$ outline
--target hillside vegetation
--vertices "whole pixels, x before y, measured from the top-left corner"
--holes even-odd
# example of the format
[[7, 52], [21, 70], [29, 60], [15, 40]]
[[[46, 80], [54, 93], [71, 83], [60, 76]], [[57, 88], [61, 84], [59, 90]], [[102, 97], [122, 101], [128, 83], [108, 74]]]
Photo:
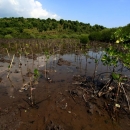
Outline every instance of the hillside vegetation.
[[[92, 26], [88, 23], [84, 23], [77, 21], [65, 20], [61, 19], [59, 20], [51, 19], [49, 18], [45, 20], [45, 19], [26, 18], [20, 17], [16, 18], [13, 17], [9, 18], [0, 18], [0, 38], [3, 39], [19, 38], [23, 39], [36, 38], [45, 39], [52, 38], [50, 39], [57, 38], [77, 38], [84, 42], [93, 41], [110, 42], [112, 33], [113, 33], [119, 28], [107, 28], [103, 26], [95, 24], [96, 25]], [[130, 24], [126, 25], [128, 26], [122, 27], [124, 32], [129, 34], [130, 30]]]

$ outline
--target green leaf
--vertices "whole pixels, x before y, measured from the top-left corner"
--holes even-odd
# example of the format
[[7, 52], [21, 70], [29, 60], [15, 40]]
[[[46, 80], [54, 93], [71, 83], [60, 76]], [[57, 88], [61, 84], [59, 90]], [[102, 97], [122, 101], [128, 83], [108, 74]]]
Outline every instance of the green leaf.
[[112, 75], [113, 79], [115, 80], [119, 80], [120, 76], [121, 75], [113, 72]]
[[39, 71], [36, 69], [34, 69], [34, 73], [35, 75], [39, 75]]
[[95, 63], [98, 63], [98, 61], [99, 60], [95, 59]]

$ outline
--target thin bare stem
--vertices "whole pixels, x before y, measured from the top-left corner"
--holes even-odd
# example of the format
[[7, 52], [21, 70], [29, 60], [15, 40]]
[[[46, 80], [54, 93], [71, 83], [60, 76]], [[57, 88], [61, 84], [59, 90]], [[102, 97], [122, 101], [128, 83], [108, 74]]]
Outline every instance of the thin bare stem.
[[14, 60], [15, 54], [14, 54], [11, 62], [9, 66], [7, 77], [8, 78], [9, 78], [10, 72], [11, 66], [12, 68], [12, 64]]
[[7, 48], [6, 49], [7, 53], [10, 60], [10, 55]]
[[34, 104], [33, 101], [33, 96], [32, 92], [33, 90], [31, 82], [31, 76], [30, 79], [30, 88], [31, 86], [30, 91], [30, 95], [32, 106]]
[[121, 87], [125, 95], [127, 102], [127, 104], [130, 111], [130, 103], [128, 97], [124, 88], [121, 82]]

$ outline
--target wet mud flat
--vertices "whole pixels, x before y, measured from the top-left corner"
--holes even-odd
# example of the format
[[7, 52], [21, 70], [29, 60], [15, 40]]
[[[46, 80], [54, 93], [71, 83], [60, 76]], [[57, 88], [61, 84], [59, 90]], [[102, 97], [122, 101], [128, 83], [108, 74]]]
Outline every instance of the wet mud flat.
[[[83, 56], [80, 60], [74, 55], [66, 55], [62, 56], [57, 56], [54, 62], [48, 61], [48, 64], [45, 70], [45, 65], [43, 65], [42, 58], [38, 61], [34, 61], [34, 65], [32, 65], [32, 59], [28, 61], [28, 68], [33, 70], [38, 64], [38, 69], [40, 76], [38, 82], [32, 83], [34, 87], [30, 88], [27, 82], [28, 86], [24, 86], [24, 89], [21, 89], [22, 83], [22, 78], [18, 67], [17, 60], [14, 60], [15, 64], [11, 71], [10, 78], [13, 83], [15, 87], [10, 86], [10, 82], [6, 77], [8, 73], [7, 71], [4, 71], [8, 65], [8, 63], [1, 62], [1, 69], [2, 73], [0, 73], [1, 77], [0, 88], [0, 130], [48, 130], [93, 130], [98, 129], [102, 130], [106, 129], [111, 130], [129, 130], [130, 126], [130, 114], [128, 110], [127, 103], [123, 106], [124, 100], [116, 105], [122, 105], [117, 107], [115, 114], [113, 111], [112, 96], [106, 93], [101, 97], [97, 94], [98, 89], [94, 88], [93, 81], [93, 71], [95, 67], [93, 59], [89, 58], [87, 62], [87, 71], [86, 68], [86, 61]], [[22, 68], [23, 72], [23, 76], [26, 81], [30, 79], [27, 74], [27, 65], [26, 59], [23, 58], [22, 65], [26, 65]], [[105, 72], [102, 66], [97, 69], [97, 73]], [[32, 102], [30, 92], [32, 91], [33, 104]], [[106, 92], [107, 91], [101, 91]]]

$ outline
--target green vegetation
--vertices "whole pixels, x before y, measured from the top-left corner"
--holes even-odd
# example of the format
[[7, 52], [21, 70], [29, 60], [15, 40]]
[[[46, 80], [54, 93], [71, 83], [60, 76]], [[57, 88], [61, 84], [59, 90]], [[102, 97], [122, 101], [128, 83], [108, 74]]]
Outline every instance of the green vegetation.
[[89, 40], [88, 35], [83, 34], [79, 37], [80, 39], [80, 43], [81, 43], [85, 44], [89, 42]]
[[127, 36], [130, 32], [130, 24], [127, 25], [127, 26], [116, 28], [107, 28], [100, 25], [95, 24], [97, 25], [92, 26], [88, 23], [84, 23], [77, 21], [65, 20], [61, 19], [59, 20], [51, 19], [49, 18], [45, 20], [45, 19], [26, 18], [20, 17], [16, 18], [13, 17], [9, 18], [0, 18], [0, 38], [3, 39], [11, 39], [15, 38], [26, 39], [50, 39], [65, 38], [69, 38], [80, 39], [81, 43], [86, 43], [89, 41], [109, 42], [113, 42], [115, 40], [111, 38], [111, 35], [118, 29], [122, 29], [122, 33]]
[[80, 22], [76, 21], [66, 20], [61, 19], [58, 21], [54, 19], [51, 19], [49, 18], [45, 20], [46, 19], [25, 18], [21, 17], [17, 18], [10, 17], [12, 18], [0, 18], [0, 38], [23, 38], [39, 38], [43, 39], [58, 38], [78, 38], [83, 34], [89, 34], [96, 31], [96, 32], [101, 31], [105, 29], [105, 27], [98, 25], [91, 26], [89, 23], [87, 24]]
[[102, 57], [102, 61], [103, 61], [105, 65], [111, 65], [109, 66], [113, 65], [115, 68], [118, 64], [118, 61], [120, 61], [123, 65], [124, 66], [128, 68], [130, 68], [130, 33], [124, 33], [124, 30], [123, 29], [119, 29], [112, 35], [111, 39], [117, 43], [117, 44], [118, 45], [114, 46], [110, 44], [109, 46], [110, 47], [106, 49], [106, 54]]

